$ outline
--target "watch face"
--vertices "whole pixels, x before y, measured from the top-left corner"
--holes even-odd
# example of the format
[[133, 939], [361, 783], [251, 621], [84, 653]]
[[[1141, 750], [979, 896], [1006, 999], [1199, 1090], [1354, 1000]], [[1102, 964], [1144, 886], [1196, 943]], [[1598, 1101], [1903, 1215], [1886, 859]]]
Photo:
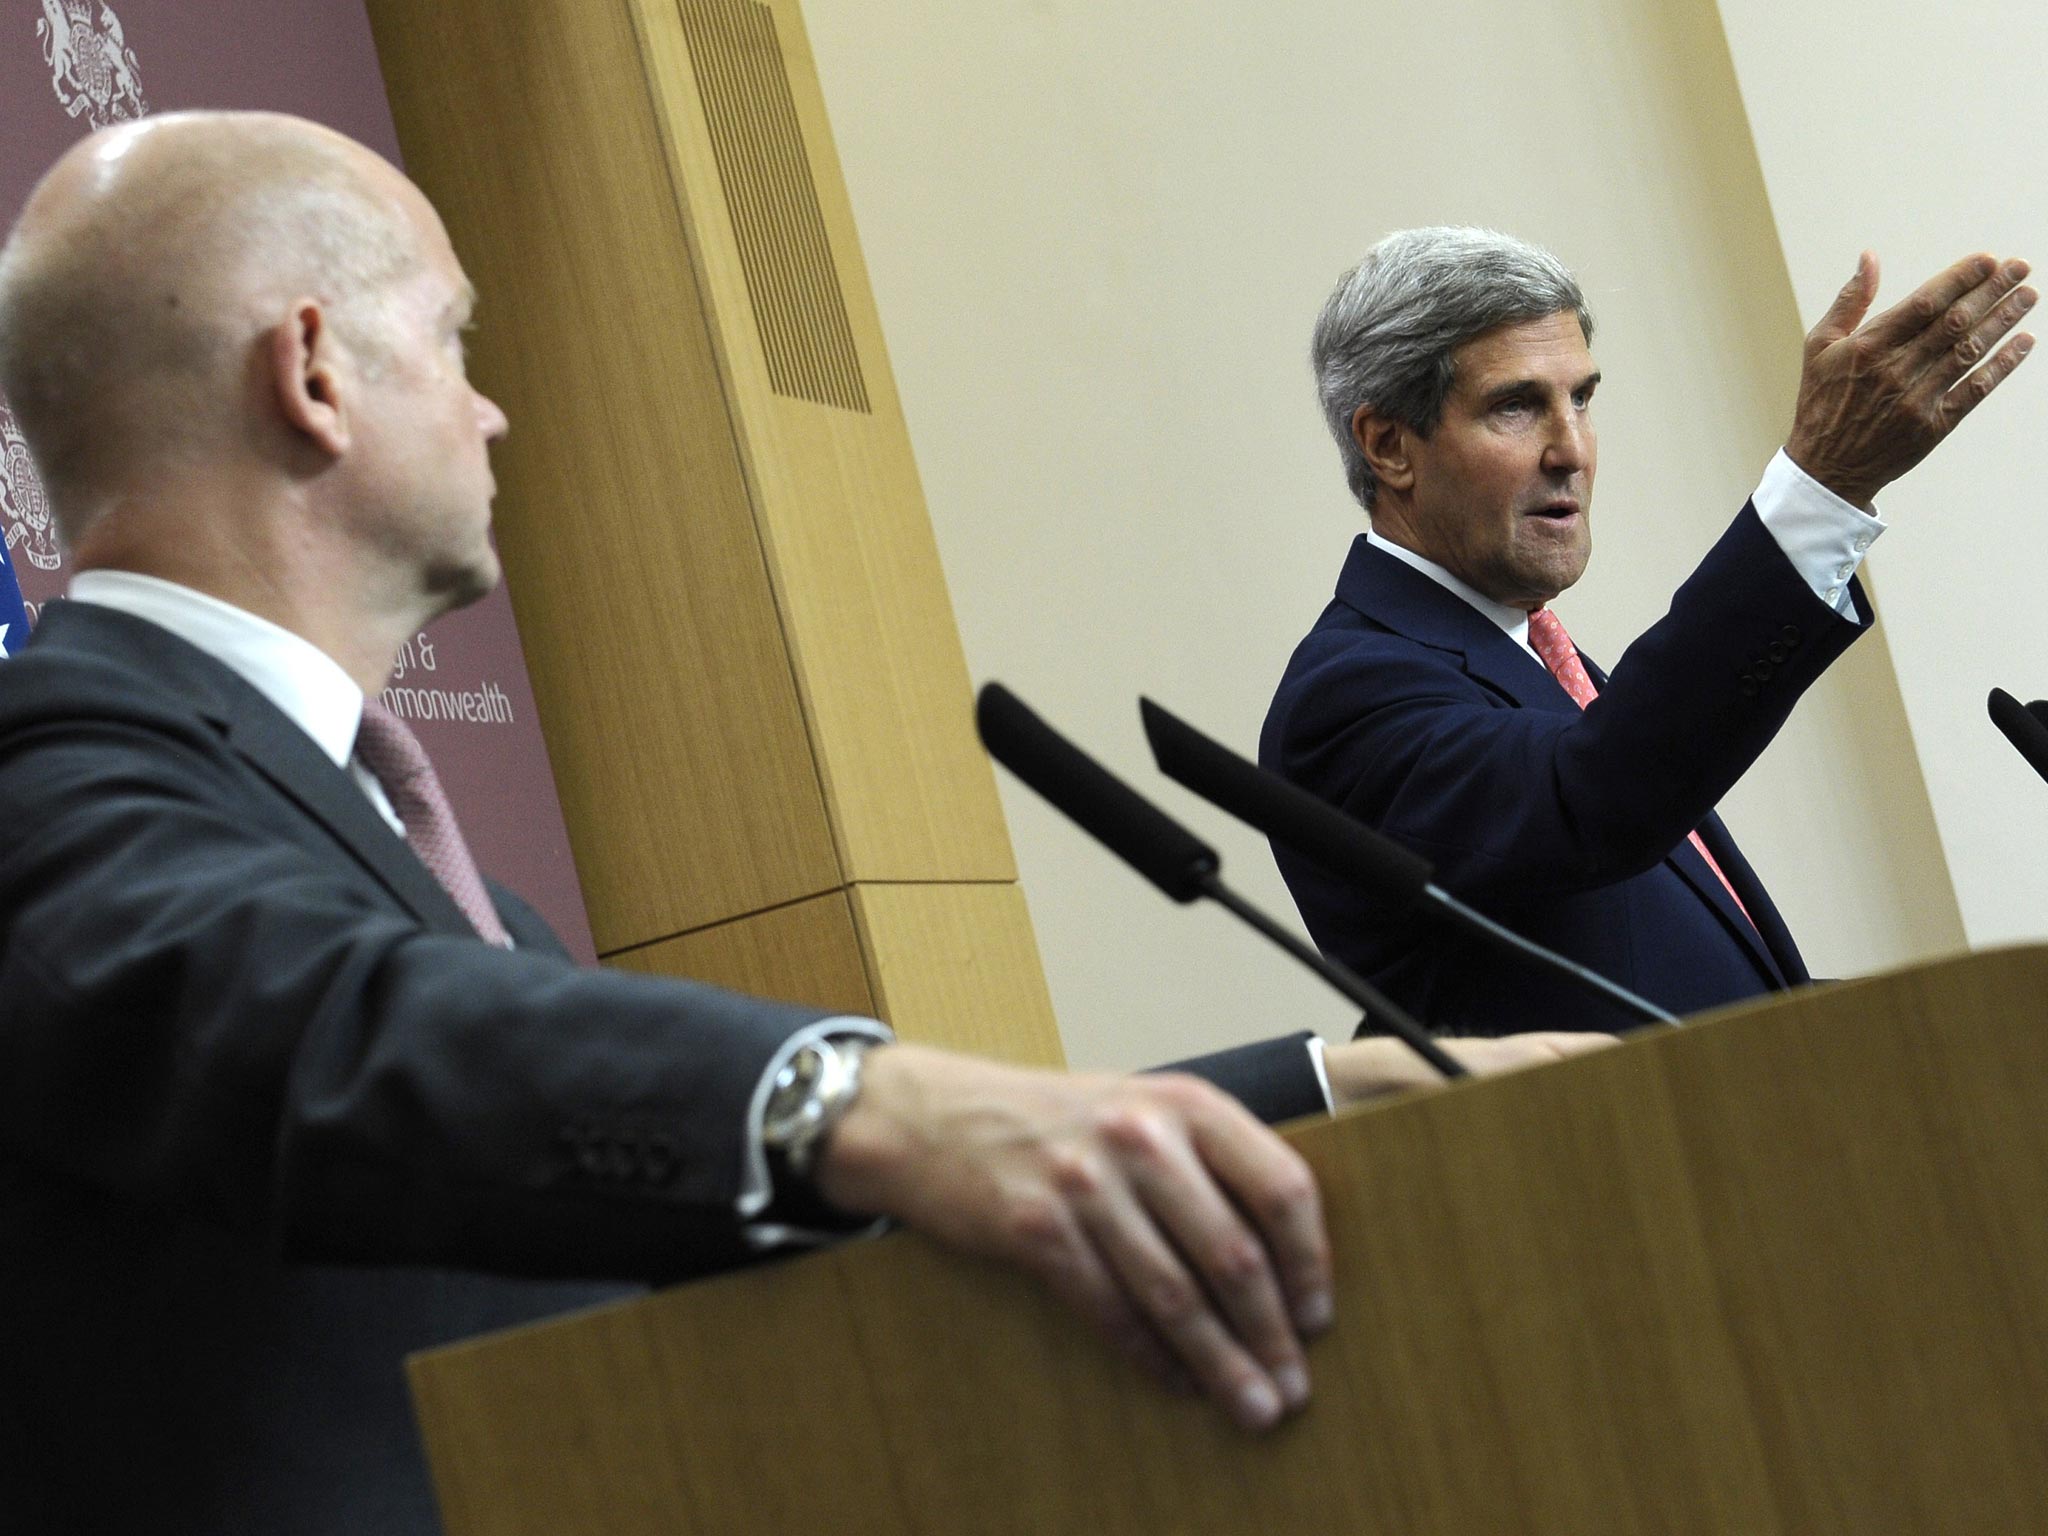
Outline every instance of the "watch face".
[[817, 1047], [808, 1045], [799, 1049], [777, 1075], [765, 1107], [763, 1133], [772, 1144], [783, 1139], [801, 1122], [804, 1111], [810, 1106], [823, 1066], [823, 1054]]

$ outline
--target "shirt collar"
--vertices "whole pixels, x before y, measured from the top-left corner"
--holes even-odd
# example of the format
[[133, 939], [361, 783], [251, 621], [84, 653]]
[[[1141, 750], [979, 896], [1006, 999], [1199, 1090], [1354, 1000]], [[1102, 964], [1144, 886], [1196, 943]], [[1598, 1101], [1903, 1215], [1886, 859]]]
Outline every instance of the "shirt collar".
[[1535, 654], [1528, 640], [1529, 616], [1527, 611], [1497, 602], [1471, 587], [1442, 566], [1382, 536], [1368, 526], [1365, 536], [1369, 544], [1416, 570], [1478, 611], [1525, 651]]
[[230, 667], [296, 724], [339, 766], [346, 766], [352, 754], [363, 705], [363, 693], [338, 663], [304, 638], [252, 613], [180, 584], [132, 572], [102, 569], [79, 572], [69, 584], [68, 599], [111, 608], [159, 625]]

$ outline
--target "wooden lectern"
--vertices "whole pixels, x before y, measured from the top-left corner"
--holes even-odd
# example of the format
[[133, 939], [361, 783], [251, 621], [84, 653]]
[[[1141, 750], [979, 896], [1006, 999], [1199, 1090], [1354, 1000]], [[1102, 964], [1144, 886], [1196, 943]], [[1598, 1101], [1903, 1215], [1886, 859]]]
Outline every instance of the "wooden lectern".
[[1266, 1439], [1238, 1435], [1208, 1405], [1169, 1398], [1115, 1360], [1028, 1283], [901, 1234], [417, 1357], [413, 1383], [450, 1536], [751, 1532], [1194, 1533], [2018, 1532], [2048, 1526], [2048, 948], [1975, 955], [1723, 1013], [1598, 1054], [1300, 1125], [1289, 1134], [1320, 1173], [1338, 1257], [1339, 1323], [1311, 1352], [1317, 1394], [1309, 1412]]

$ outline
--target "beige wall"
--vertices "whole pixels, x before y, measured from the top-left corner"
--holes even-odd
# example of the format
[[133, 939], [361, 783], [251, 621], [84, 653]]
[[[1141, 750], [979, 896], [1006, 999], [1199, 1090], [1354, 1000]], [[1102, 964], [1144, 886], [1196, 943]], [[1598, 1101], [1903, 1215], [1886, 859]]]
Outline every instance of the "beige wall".
[[[2048, 210], [2040, 175], [2041, 61], [2048, 56], [2048, 15], [2021, 6], [1979, 38], [1951, 11], [1902, 0], [1815, 0], [1800, 7], [1727, 0], [1721, 5], [1789, 265], [1804, 306], [1817, 310], [1845, 278], [1860, 247], [1876, 248], [1885, 266], [1884, 305], [1954, 258], [1979, 247], [2048, 263]], [[2035, 570], [2041, 539], [2040, 429], [2048, 375], [2038, 358], [2016, 377], [1930, 463], [1887, 493], [1880, 506], [1892, 528], [1872, 555], [1898, 666], [1898, 678], [1971, 943], [1980, 945], [2048, 934], [2048, 791], [1987, 721], [1985, 695], [1996, 684], [2026, 699], [2048, 693], [2048, 631], [2039, 620]]]
[[[1307, 327], [1333, 278], [1386, 229], [1422, 222], [1490, 222], [1550, 244], [1580, 270], [1600, 317], [1602, 463], [1593, 572], [1560, 608], [1589, 651], [1610, 658], [1647, 623], [1739, 505], [1784, 431], [1800, 329], [1712, 0], [1579, 0], [1559, 8], [1480, 0], [1361, 9], [1332, 0], [1274, 0], [1266, 6], [809, 0], [805, 10], [972, 670], [1004, 681], [1215, 839], [1241, 888], [1291, 914], [1265, 848], [1155, 778], [1144, 752], [1133, 700], [1146, 690], [1247, 751], [1288, 651], [1324, 602], [1360, 514], [1347, 497], [1305, 373]], [[1961, 936], [1882, 642], [1868, 642], [1815, 695], [1726, 807], [1821, 973], [1856, 972], [1959, 945]], [[1351, 1014], [1215, 912], [1173, 909], [1007, 781], [1006, 805], [1068, 1051], [1075, 1064], [1129, 1065], [1303, 1024], [1343, 1033]]]

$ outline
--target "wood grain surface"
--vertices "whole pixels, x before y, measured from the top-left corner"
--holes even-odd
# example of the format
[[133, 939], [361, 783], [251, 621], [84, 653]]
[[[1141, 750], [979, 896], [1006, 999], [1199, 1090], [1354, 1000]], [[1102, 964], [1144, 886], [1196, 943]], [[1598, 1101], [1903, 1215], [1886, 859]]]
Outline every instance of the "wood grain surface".
[[[745, 977], [750, 988], [792, 998], [851, 997], [847, 961], [858, 958], [873, 1006], [902, 1012], [919, 1038], [953, 1039], [1020, 1060], [1058, 1060], [1059, 1046], [1022, 897], [992, 893], [1017, 876], [989, 764], [973, 735], [970, 684], [802, 23], [794, 5], [753, 0], [371, 0], [370, 11], [408, 169], [438, 206], [483, 298], [472, 373], [514, 423], [497, 453], [499, 542], [599, 953], [648, 969]], [[928, 888], [925, 897], [877, 897], [857, 937], [811, 924], [815, 954], [789, 943], [783, 909], [836, 892], [861, 911], [857, 889], [877, 881]], [[957, 915], [972, 906], [982, 927], [967, 936]], [[926, 960], [965, 969], [924, 976]]]
[[903, 1038], [988, 1055], [1026, 1065], [1062, 1066], [1065, 1058], [1022, 894], [1016, 884], [863, 884], [852, 887], [853, 911], [881, 1014]]
[[621, 0], [584, 4], [558, 0], [374, 0], [369, 9], [408, 170], [435, 203], [481, 296], [471, 376], [507, 410], [512, 432], [496, 450], [498, 539], [600, 954], [838, 887], [842, 880], [791, 666], [636, 36]]
[[412, 1375], [452, 1536], [700, 1531], [1089, 1532], [2001, 1532], [2037, 1529], [2048, 1490], [2048, 950], [1992, 953], [1774, 1001], [1530, 1072], [1470, 1083], [1304, 1125], [1289, 1133], [1320, 1173], [1338, 1254], [1339, 1324], [1311, 1352], [1318, 1396], [1307, 1414], [1265, 1440], [1238, 1436], [1206, 1405], [1167, 1398], [1123, 1368], [1026, 1282], [901, 1235], [420, 1357]]

